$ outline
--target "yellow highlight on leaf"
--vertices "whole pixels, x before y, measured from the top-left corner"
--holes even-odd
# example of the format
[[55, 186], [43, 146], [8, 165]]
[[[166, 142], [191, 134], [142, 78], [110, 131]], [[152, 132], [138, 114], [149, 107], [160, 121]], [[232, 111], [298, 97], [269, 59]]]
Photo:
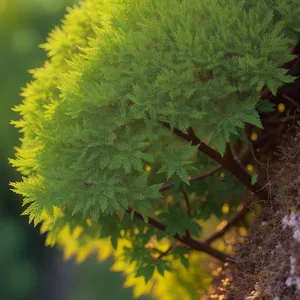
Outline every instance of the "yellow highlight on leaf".
[[75, 259], [76, 264], [80, 264], [84, 261], [86, 260], [86, 259], [91, 253], [93, 249], [92, 245], [90, 244], [85, 245], [84, 247], [78, 248], [76, 255], [76, 261]]
[[135, 277], [135, 275], [133, 274], [128, 274], [126, 279], [124, 283], [124, 287], [128, 287], [132, 286], [134, 287], [133, 291], [133, 295], [134, 299], [137, 299], [143, 295], [147, 295], [151, 292], [153, 285], [153, 281], [151, 280], [146, 284], [143, 277]]
[[128, 264], [124, 261], [120, 260], [115, 260], [115, 261], [111, 267], [111, 269], [110, 270], [114, 272], [120, 272], [124, 270]]
[[247, 228], [243, 226], [239, 228], [239, 234], [242, 236], [246, 236], [247, 234]]
[[45, 246], [51, 246], [49, 247], [54, 246], [55, 242], [55, 240], [54, 242], [51, 235], [47, 235], [45, 242]]
[[256, 141], [258, 138], [258, 134], [255, 132], [253, 132], [250, 137], [251, 141]]
[[99, 239], [97, 243], [99, 244], [98, 249], [97, 259], [100, 263], [101, 262], [109, 258], [113, 253], [113, 249], [111, 244], [110, 237], [106, 237], [108, 238], [100, 239]]
[[278, 111], [280, 112], [284, 112], [285, 110], [285, 105], [283, 103], [279, 103], [277, 107]]
[[84, 230], [83, 229], [81, 226], [76, 226], [72, 234], [72, 238], [76, 240], [78, 239], [78, 238]]
[[248, 164], [247, 167], [247, 169], [249, 173], [253, 173], [254, 171], [254, 166], [252, 164]]
[[169, 203], [170, 201], [171, 203], [174, 197], [172, 195], [168, 195], [166, 198], [166, 202], [168, 202]]
[[230, 208], [228, 203], [224, 203], [224, 205], [223, 205], [221, 210], [223, 214], [228, 214]]

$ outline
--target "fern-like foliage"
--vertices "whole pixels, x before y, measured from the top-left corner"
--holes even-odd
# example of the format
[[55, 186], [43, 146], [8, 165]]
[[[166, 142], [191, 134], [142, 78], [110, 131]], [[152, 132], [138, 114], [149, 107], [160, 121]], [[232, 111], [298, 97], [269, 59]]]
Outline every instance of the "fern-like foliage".
[[[280, 18], [293, 7], [299, 13], [297, 1], [173, 0], [110, 0], [86, 0], [68, 11], [62, 26], [51, 32], [47, 41], [42, 47], [47, 51], [48, 59], [42, 67], [32, 71], [33, 79], [22, 92], [23, 102], [13, 109], [20, 114], [20, 120], [11, 122], [23, 134], [20, 147], [16, 147], [16, 157], [8, 160], [23, 175], [22, 181], [10, 183], [14, 191], [24, 197], [25, 213], [36, 224], [45, 221], [45, 213], [50, 219], [47, 229], [53, 242], [59, 241], [59, 232], [68, 224], [73, 231], [78, 225], [83, 228], [86, 239], [111, 237], [113, 246], [117, 247], [117, 239], [126, 238], [132, 242], [132, 248], [125, 253], [139, 262], [137, 274], [150, 279], [156, 266], [161, 274], [171, 266], [166, 262], [153, 263], [151, 251], [143, 246], [154, 236], [154, 231], [140, 220], [133, 219], [135, 210], [146, 219], [155, 215], [167, 223], [164, 233], [156, 233], [158, 239], [182, 234], [189, 229], [194, 236], [201, 228], [196, 222], [212, 215], [221, 216], [222, 198], [241, 197], [245, 190], [227, 173], [225, 182], [216, 174], [197, 185], [188, 180], [202, 166], [211, 165], [207, 158], [199, 162], [197, 151], [198, 146], [179, 142], [178, 137], [161, 124], [166, 122], [186, 134], [191, 126], [200, 139], [224, 155], [226, 143], [232, 141], [233, 136], [240, 137], [241, 130], [247, 123], [262, 128], [259, 112], [268, 110], [269, 106], [259, 105], [259, 91], [266, 85], [274, 95], [280, 86], [295, 81], [281, 66], [294, 58], [289, 47], [297, 40], [300, 27], [296, 14], [287, 18], [284, 24]], [[203, 202], [192, 201], [193, 216], [185, 216], [173, 209], [168, 210], [160, 190], [170, 178], [178, 183], [171, 190], [171, 194], [184, 187], [186, 191], [207, 198]], [[184, 249], [175, 251], [174, 256], [185, 262]], [[143, 230], [145, 225], [145, 234], [137, 235], [133, 229]], [[152, 165], [151, 173], [144, 170], [147, 163]], [[229, 203], [232, 210], [239, 204], [233, 201]], [[173, 203], [178, 204], [179, 197], [174, 196]], [[57, 208], [61, 214], [54, 215]], [[131, 220], [127, 213], [131, 209]], [[94, 225], [87, 225], [86, 220]]]

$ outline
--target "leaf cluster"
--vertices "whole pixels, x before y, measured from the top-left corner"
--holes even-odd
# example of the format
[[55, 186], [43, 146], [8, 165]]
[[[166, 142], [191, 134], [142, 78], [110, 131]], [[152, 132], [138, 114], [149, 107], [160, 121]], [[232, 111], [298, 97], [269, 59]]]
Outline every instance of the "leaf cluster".
[[[48, 228], [54, 242], [67, 223], [73, 231], [79, 223], [86, 237], [111, 237], [112, 245], [117, 248], [120, 237], [127, 237], [133, 245], [127, 249], [128, 257], [137, 262], [137, 275], [144, 275], [148, 281], [156, 268], [162, 275], [170, 266], [163, 260], [155, 261], [145, 245], [155, 233], [150, 225], [134, 218], [134, 211], [139, 212], [147, 223], [152, 215], [165, 222], [165, 231], [156, 234], [161, 238], [182, 237], [187, 230], [194, 236], [199, 236], [201, 229], [197, 221], [207, 219], [213, 215], [222, 218], [221, 208], [225, 201], [230, 202], [230, 214], [244, 196], [244, 188], [226, 172], [223, 180], [217, 173], [199, 182], [190, 182], [190, 176], [197, 173], [201, 165], [205, 167], [212, 165], [207, 158], [197, 157], [198, 145], [182, 142], [167, 128], [163, 126], [164, 121], [185, 134], [191, 126], [199, 138], [224, 156], [226, 144], [243, 138], [242, 130], [247, 123], [262, 128], [260, 113], [272, 111], [272, 104], [266, 101], [259, 102], [259, 91], [266, 85], [274, 95], [280, 86], [294, 81], [295, 77], [288, 75], [282, 65], [296, 57], [290, 54], [290, 47], [299, 37], [300, 25], [296, 17], [299, 12], [297, 1], [209, 0], [135, 0], [86, 0], [68, 11], [62, 25], [53, 30], [43, 47], [47, 52], [48, 58], [43, 67], [32, 71], [33, 79], [22, 92], [23, 102], [13, 109], [20, 114], [20, 120], [11, 122], [23, 133], [20, 147], [16, 147], [16, 158], [8, 160], [23, 175], [22, 181], [9, 183], [15, 192], [23, 196], [26, 207], [24, 212], [35, 225], [43, 221], [45, 213], [52, 221]], [[182, 195], [175, 195], [169, 209], [164, 203], [168, 200], [159, 191], [170, 178], [174, 183], [171, 194], [184, 189], [191, 200], [191, 217], [185, 214]], [[186, 252], [177, 249], [174, 255], [187, 267]], [[151, 173], [144, 168], [147, 162], [153, 166]], [[55, 207], [63, 213], [59, 216], [55, 216]], [[85, 223], [88, 219], [93, 225], [89, 227]]]

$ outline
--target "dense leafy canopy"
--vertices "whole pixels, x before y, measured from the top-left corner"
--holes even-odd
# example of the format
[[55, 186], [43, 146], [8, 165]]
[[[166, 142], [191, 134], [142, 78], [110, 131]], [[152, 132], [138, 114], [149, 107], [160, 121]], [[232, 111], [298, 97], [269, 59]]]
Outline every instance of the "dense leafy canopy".
[[[222, 217], [223, 203], [229, 204], [229, 216], [245, 197], [245, 188], [229, 173], [224, 171], [223, 176], [216, 172], [200, 181], [190, 181], [192, 176], [207, 172], [217, 165], [197, 150], [200, 143], [205, 143], [223, 156], [228, 142], [235, 143], [237, 139], [242, 139], [242, 129], [249, 123], [261, 128], [260, 113], [273, 110], [272, 103], [259, 100], [260, 90], [266, 85], [274, 95], [280, 86], [294, 81], [295, 77], [288, 75], [282, 65], [296, 57], [290, 53], [290, 46], [297, 41], [300, 25], [297, 18], [296, 1], [174, 0], [110, 0], [86, 0], [68, 12], [61, 27], [53, 30], [44, 46], [49, 58], [43, 67], [32, 71], [33, 80], [23, 91], [24, 102], [13, 109], [21, 115], [21, 120], [11, 122], [24, 134], [21, 146], [16, 148], [16, 158], [9, 160], [24, 176], [21, 182], [10, 183], [14, 191], [24, 196], [25, 213], [36, 224], [43, 222], [43, 230], [48, 232], [48, 242], [53, 245], [57, 243], [70, 247], [62, 237], [70, 236], [74, 243], [67, 256], [84, 249], [86, 254], [101, 245], [100, 239], [110, 237], [114, 249], [122, 247], [124, 256], [136, 264], [136, 276], [143, 275], [149, 281], [157, 268], [160, 274], [171, 270], [171, 260], [155, 259], [155, 245], [163, 241], [173, 248], [172, 256], [187, 267], [187, 248], [170, 243], [172, 237], [184, 239], [187, 230], [192, 237], [200, 238], [202, 230], [201, 222], [213, 216]], [[184, 134], [190, 134], [190, 126], [202, 142], [190, 143], [171, 132], [175, 128]], [[165, 224], [159, 232], [152, 225], [154, 216]], [[170, 179], [173, 183], [167, 194], [159, 192]], [[189, 197], [189, 213], [185, 212], [186, 206], [182, 192]], [[162, 125], [168, 123], [170, 128]]]

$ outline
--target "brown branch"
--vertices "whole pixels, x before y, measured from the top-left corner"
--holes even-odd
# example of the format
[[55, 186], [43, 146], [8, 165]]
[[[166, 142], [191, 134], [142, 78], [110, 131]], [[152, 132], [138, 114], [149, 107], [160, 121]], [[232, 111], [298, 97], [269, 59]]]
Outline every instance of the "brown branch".
[[[183, 191], [185, 201], [187, 209], [187, 215], [189, 218], [191, 214], [191, 210], [189, 200], [187, 195], [185, 191]], [[185, 230], [185, 232], [187, 236], [187, 237], [191, 237], [190, 232], [187, 230]]]
[[249, 209], [249, 205], [251, 204], [251, 201], [248, 201], [239, 212], [238, 212], [234, 215], [232, 217], [224, 227], [220, 230], [212, 234], [211, 236], [204, 240], [204, 243], [209, 244], [210, 244], [217, 239], [221, 237], [230, 229], [234, 226], [240, 221], [243, 220]]
[[[267, 200], [269, 195], [267, 190], [260, 185], [259, 182], [253, 185], [251, 183], [251, 175], [241, 166], [239, 162], [235, 160], [232, 156], [231, 151], [228, 146], [224, 156], [222, 157], [219, 152], [208, 146], [204, 143], [196, 136], [191, 128], [189, 129], [188, 134], [183, 133], [183, 132], [176, 128], [172, 131], [178, 136], [192, 144], [193, 146], [198, 145], [198, 151], [202, 152], [212, 159], [217, 162], [223, 167], [227, 170], [239, 181], [251, 192], [255, 195], [261, 200]], [[171, 129], [170, 125], [165, 122], [161, 122], [163, 126], [168, 127], [166, 128]]]
[[[203, 252], [212, 256], [220, 260], [225, 262], [228, 261], [234, 262], [233, 258], [232, 257], [213, 248], [208, 244], [200, 242], [197, 241], [185, 235], [181, 237], [177, 234], [176, 234], [172, 237], [177, 240], [183, 244], [195, 250], [197, 250]], [[166, 227], [166, 226], [158, 221], [151, 217], [148, 217], [148, 224], [162, 231], [165, 231]], [[139, 213], [135, 211], [134, 213], [134, 217], [143, 221], [145, 221], [144, 220], [143, 216]], [[125, 211], [128, 213], [131, 213], [133, 209], [129, 208]]]
[[205, 174], [196, 176], [191, 178], [190, 181], [198, 181], [206, 178], [211, 176], [215, 173], [223, 168], [222, 166], [218, 166], [216, 167], [207, 173]]
[[289, 101], [295, 105], [296, 107], [300, 108], [300, 104], [295, 100], [289, 96], [285, 94], [280, 95], [285, 99]]
[[187, 215], [189, 218], [191, 214], [191, 210], [189, 200], [187, 195], [185, 191], [183, 192], [185, 201], [187, 208]]
[[[188, 180], [192, 182], [194, 181], [198, 181], [206, 178], [213, 175], [215, 173], [221, 169], [222, 169], [222, 166], [218, 166], [216, 167], [207, 173], [198, 175]], [[163, 186], [159, 191], [160, 192], [164, 192], [173, 186], [173, 182], [171, 181]]]

